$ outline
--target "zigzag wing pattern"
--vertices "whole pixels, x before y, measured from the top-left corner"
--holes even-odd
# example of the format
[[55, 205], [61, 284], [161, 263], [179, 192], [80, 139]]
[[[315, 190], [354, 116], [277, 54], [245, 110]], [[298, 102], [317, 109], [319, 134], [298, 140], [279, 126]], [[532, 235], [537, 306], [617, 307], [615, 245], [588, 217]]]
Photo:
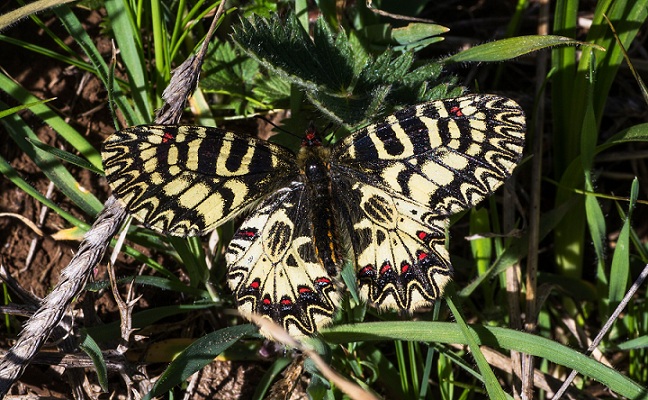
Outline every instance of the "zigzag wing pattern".
[[[240, 313], [247, 318], [251, 313], [259, 314], [280, 324], [292, 335], [314, 334], [317, 329], [330, 323], [339, 300], [339, 296], [332, 278], [326, 270], [318, 256], [314, 242], [314, 233], [311, 214], [312, 198], [306, 194], [303, 183], [294, 181], [291, 185], [279, 190], [260, 204], [243, 223], [232, 239], [226, 253], [229, 284], [235, 295]], [[264, 335], [270, 337], [268, 333], [261, 331]]]
[[388, 117], [383, 122], [372, 125], [349, 136], [333, 149], [333, 156], [337, 169], [359, 181], [408, 198], [440, 215], [450, 215], [474, 206], [499, 187], [510, 175], [520, 159], [524, 145], [525, 123], [523, 110], [513, 100], [493, 95], [470, 95], [457, 98], [441, 100], [405, 108]]
[[343, 251], [340, 245], [349, 235], [361, 296], [376, 307], [410, 312], [430, 304], [441, 295], [453, 272], [445, 245], [445, 231], [450, 215], [475, 205], [503, 184], [521, 158], [524, 142], [525, 124], [523, 110], [512, 100], [494, 95], [470, 95], [408, 107], [351, 135], [327, 150], [314, 131], [308, 131], [298, 155], [269, 142], [218, 129], [188, 126], [139, 126], [119, 131], [105, 141], [102, 154], [106, 176], [115, 196], [133, 216], [154, 230], [182, 237], [204, 234], [250, 207], [255, 207], [234, 236], [226, 252], [229, 283], [244, 318], [257, 313], [280, 324], [293, 335], [313, 334], [330, 322], [341, 298], [334, 281]]
[[267, 196], [284, 177], [298, 174], [293, 153], [272, 143], [254, 138], [241, 136], [221, 129], [189, 126], [137, 126], [117, 132], [104, 141], [102, 152], [105, 173], [114, 195], [129, 211], [133, 216], [151, 229], [181, 237], [203, 235], [231, 218], [256, 201]]
[[358, 182], [346, 182], [338, 188], [348, 194], [349, 201], [343, 202], [339, 207], [342, 219], [350, 224], [351, 240], [355, 256], [359, 291], [363, 298], [376, 307], [411, 312], [428, 305], [442, 294], [444, 286], [450, 281], [452, 269], [445, 245], [445, 231], [448, 221], [446, 217], [441, 217], [410, 200], [387, 192], [379, 188]]
[[523, 111], [513, 100], [491, 95], [471, 95], [423, 104], [403, 109], [381, 122], [354, 133], [335, 146], [332, 152], [331, 171], [332, 180], [338, 187], [333, 191], [346, 194], [345, 198], [338, 199], [342, 225], [351, 236], [361, 294], [371, 303], [381, 308], [411, 311], [429, 304], [441, 295], [444, 286], [450, 279], [452, 269], [448, 254], [444, 247], [445, 228], [448, 216], [475, 205], [502, 184], [509, 176], [521, 157], [524, 143], [525, 123]]

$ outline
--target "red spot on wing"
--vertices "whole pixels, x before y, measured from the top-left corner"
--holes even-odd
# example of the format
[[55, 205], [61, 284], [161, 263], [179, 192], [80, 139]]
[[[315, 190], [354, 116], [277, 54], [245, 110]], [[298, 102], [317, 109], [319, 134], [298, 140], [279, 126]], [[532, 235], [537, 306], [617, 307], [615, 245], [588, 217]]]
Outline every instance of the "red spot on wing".
[[403, 263], [403, 265], [401, 267], [401, 274], [402, 274], [406, 273], [409, 270], [410, 266], [408, 263]]
[[422, 251], [418, 251], [420, 252], [417, 252], [417, 257], [419, 261], [421, 261], [428, 257], [428, 253]]
[[461, 110], [458, 106], [454, 106], [450, 109], [450, 113], [457, 117], [461, 117], [464, 115]]
[[259, 289], [260, 285], [260, 281], [257, 279], [250, 284], [250, 288], [257, 290]]
[[246, 240], [252, 240], [256, 238], [257, 236], [258, 231], [257, 229], [247, 228], [241, 228], [236, 232], [235, 237], [236, 238]]
[[299, 294], [311, 293], [313, 291], [309, 288], [304, 286], [301, 287], [300, 286], [298, 290]]
[[416, 234], [419, 239], [421, 240], [425, 240], [427, 238], [428, 234], [427, 232], [422, 231], [418, 231]]
[[162, 138], [162, 143], [167, 143], [174, 140], [175, 139], [174, 135], [167, 131], [165, 131]]
[[315, 283], [321, 285], [326, 285], [331, 284], [331, 280], [327, 278], [323, 277], [322, 277], [315, 279]]
[[264, 305], [271, 305], [271, 301], [269, 297], [265, 297], [262, 301]]
[[369, 264], [361, 269], [358, 274], [361, 276], [370, 276], [374, 275], [375, 271], [373, 265]]
[[287, 298], [283, 298], [282, 300], [281, 298], [281, 304], [284, 305], [292, 305], [293, 303], [291, 299]]
[[388, 272], [391, 268], [391, 266], [389, 262], [385, 262], [382, 266], [380, 270], [380, 274], [384, 274]]

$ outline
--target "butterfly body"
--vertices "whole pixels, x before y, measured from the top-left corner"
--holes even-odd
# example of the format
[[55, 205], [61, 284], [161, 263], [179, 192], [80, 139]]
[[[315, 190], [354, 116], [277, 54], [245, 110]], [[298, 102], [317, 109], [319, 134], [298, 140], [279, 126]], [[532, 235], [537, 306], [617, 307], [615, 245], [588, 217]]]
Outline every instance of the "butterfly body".
[[377, 308], [413, 312], [439, 298], [453, 271], [445, 245], [445, 232], [450, 215], [473, 206], [495, 190], [510, 174], [522, 155], [525, 125], [522, 109], [512, 100], [492, 95], [470, 95], [408, 107], [352, 134], [330, 147], [323, 145], [313, 130], [308, 130], [298, 154], [272, 143], [215, 128], [179, 126], [148, 126], [125, 129], [110, 137], [104, 144], [103, 155], [107, 177], [114, 194], [135, 217], [154, 230], [180, 236], [203, 234], [254, 205], [226, 249], [228, 279], [242, 316], [257, 314], [270, 318], [295, 335], [312, 334], [331, 321], [341, 296], [337, 278], [343, 257], [355, 263], [360, 296]]
[[338, 240], [340, 235], [334, 213], [334, 197], [332, 191], [332, 183], [330, 173], [330, 149], [323, 145], [314, 128], [310, 127], [306, 133], [300, 150], [297, 156], [297, 163], [305, 183], [309, 196], [313, 198], [313, 206], [310, 211], [310, 217], [314, 234], [313, 238], [318, 257], [321, 261], [329, 275], [335, 277], [338, 271], [341, 258]]

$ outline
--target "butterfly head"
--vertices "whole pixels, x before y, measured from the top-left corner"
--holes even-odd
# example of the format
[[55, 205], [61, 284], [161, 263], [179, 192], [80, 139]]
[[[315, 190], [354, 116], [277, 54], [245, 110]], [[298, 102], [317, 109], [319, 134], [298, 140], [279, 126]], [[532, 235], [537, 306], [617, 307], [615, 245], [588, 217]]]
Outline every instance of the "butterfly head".
[[302, 140], [301, 147], [318, 147], [322, 146], [322, 141], [320, 136], [315, 125], [311, 122]]

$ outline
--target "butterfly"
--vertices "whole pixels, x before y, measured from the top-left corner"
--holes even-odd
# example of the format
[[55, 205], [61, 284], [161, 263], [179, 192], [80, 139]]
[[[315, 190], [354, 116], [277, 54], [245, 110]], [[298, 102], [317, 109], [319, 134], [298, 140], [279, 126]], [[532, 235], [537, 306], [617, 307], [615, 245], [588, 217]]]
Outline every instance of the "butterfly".
[[510, 175], [522, 156], [526, 123], [521, 107], [511, 99], [485, 94], [439, 100], [404, 108], [374, 124], [359, 130], [330, 146], [324, 144], [314, 129], [307, 130], [297, 154], [275, 143], [216, 128], [189, 126], [138, 126], [116, 132], [104, 142], [102, 156], [107, 179], [115, 197], [138, 220], [155, 231], [182, 237], [203, 235], [227, 221], [250, 210], [226, 249], [227, 277], [242, 316], [257, 314], [275, 321], [293, 335], [312, 335], [332, 321], [341, 299], [340, 268], [346, 260], [354, 262], [359, 293], [366, 302], [376, 308], [409, 312], [428, 306], [442, 295], [444, 286], [451, 280], [452, 268], [445, 244], [445, 233], [450, 215], [474, 206], [497, 189]]

